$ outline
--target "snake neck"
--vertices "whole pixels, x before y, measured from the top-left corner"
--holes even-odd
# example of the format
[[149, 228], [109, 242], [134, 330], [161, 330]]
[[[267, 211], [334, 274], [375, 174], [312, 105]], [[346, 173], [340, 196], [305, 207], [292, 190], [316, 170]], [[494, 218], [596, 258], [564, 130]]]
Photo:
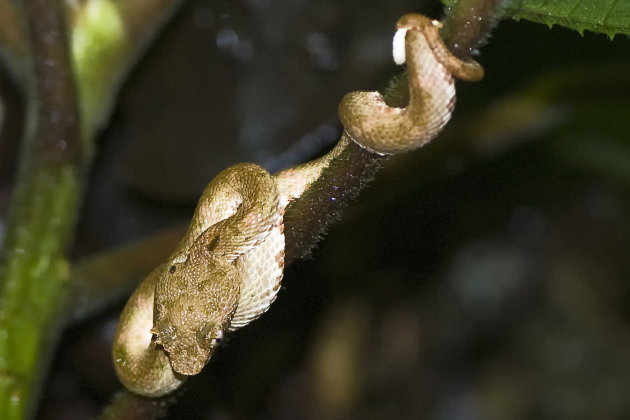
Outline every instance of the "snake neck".
[[349, 137], [344, 133], [339, 141], [334, 148], [320, 158], [314, 160], [279, 172], [274, 175], [279, 195], [279, 206], [283, 212], [288, 204], [303, 195], [312, 185], [316, 181], [321, 177], [322, 173], [336, 163], [338, 159], [351, 143]]

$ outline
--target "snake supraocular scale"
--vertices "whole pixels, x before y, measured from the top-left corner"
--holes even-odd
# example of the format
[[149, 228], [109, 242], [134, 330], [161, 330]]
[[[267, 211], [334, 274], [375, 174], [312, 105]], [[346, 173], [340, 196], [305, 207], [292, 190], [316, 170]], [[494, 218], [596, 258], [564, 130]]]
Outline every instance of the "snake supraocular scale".
[[186, 376], [199, 373], [223, 338], [224, 333], [244, 326], [264, 313], [276, 297], [282, 277], [284, 262], [283, 214], [286, 206], [310, 187], [352, 141], [371, 151], [382, 154], [402, 153], [420, 147], [437, 135], [450, 117], [455, 99], [453, 76], [467, 80], [480, 80], [484, 71], [475, 61], [461, 61], [450, 53], [438, 35], [439, 23], [420, 15], [405, 15], [397, 23], [398, 39], [404, 38], [404, 55], [409, 79], [409, 105], [404, 108], [389, 108], [377, 92], [353, 92], [345, 96], [340, 105], [339, 112], [345, 131], [335, 148], [323, 157], [273, 175], [254, 164], [239, 164], [226, 169], [215, 177], [202, 194], [188, 231], [170, 258], [151, 273], [134, 292], [125, 306], [114, 338], [113, 359], [117, 374], [125, 386], [135, 393], [153, 397], [167, 394], [179, 386]]

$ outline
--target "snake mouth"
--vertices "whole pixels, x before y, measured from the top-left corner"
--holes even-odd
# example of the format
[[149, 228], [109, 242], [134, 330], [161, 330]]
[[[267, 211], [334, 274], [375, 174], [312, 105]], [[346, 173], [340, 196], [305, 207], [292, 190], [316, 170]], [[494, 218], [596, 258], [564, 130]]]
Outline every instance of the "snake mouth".
[[154, 336], [153, 343], [167, 354], [169, 360], [172, 368], [175, 372], [182, 375], [191, 376], [200, 373], [212, 355], [214, 348], [205, 348], [201, 346], [193, 339], [187, 339], [183, 338], [175, 339], [171, 336], [154, 332]]
[[206, 364], [212, 355], [212, 351], [205, 351], [201, 349], [196, 349], [196, 351], [192, 352], [184, 350], [181, 352], [168, 352], [170, 362], [174, 371], [180, 374], [190, 376], [199, 374]]

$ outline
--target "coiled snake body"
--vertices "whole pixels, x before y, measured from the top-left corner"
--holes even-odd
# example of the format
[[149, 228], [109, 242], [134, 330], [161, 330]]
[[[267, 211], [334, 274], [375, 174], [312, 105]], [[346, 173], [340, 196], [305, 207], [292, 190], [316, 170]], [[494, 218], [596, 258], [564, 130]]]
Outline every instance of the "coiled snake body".
[[467, 80], [480, 80], [484, 70], [474, 61], [462, 61], [451, 55], [438, 34], [439, 23], [420, 15], [405, 15], [397, 23], [398, 39], [402, 33], [409, 80], [409, 105], [404, 108], [389, 108], [377, 92], [353, 92], [345, 96], [340, 105], [339, 112], [345, 131], [335, 148], [322, 158], [272, 175], [256, 164], [238, 164], [223, 171], [212, 180], [201, 196], [188, 231], [168, 261], [156, 268], [138, 287], [125, 306], [114, 338], [113, 359], [118, 376], [125, 386], [135, 393], [152, 397], [164, 395], [177, 388], [187, 376], [199, 373], [223, 338], [224, 333], [242, 327], [260, 316], [275, 299], [282, 278], [284, 262], [283, 214], [287, 205], [302, 194], [340, 154], [353, 141], [366, 149], [381, 154], [401, 153], [420, 147], [435, 136], [449, 120], [455, 101], [454, 76]]

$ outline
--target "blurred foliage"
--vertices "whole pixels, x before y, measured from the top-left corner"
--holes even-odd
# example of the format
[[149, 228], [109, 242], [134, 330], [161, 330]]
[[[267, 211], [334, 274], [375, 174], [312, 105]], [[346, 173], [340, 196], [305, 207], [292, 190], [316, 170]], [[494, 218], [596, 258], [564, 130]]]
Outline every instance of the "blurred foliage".
[[[517, 20], [524, 19], [545, 24], [549, 26], [559, 25], [576, 30], [582, 35], [585, 30], [607, 34], [611, 39], [616, 35], [630, 35], [630, 1], [626, 0], [566, 0], [556, 1], [534, 0], [507, 0], [506, 17], [511, 16]], [[442, 0], [445, 5], [452, 6], [457, 0]]]

